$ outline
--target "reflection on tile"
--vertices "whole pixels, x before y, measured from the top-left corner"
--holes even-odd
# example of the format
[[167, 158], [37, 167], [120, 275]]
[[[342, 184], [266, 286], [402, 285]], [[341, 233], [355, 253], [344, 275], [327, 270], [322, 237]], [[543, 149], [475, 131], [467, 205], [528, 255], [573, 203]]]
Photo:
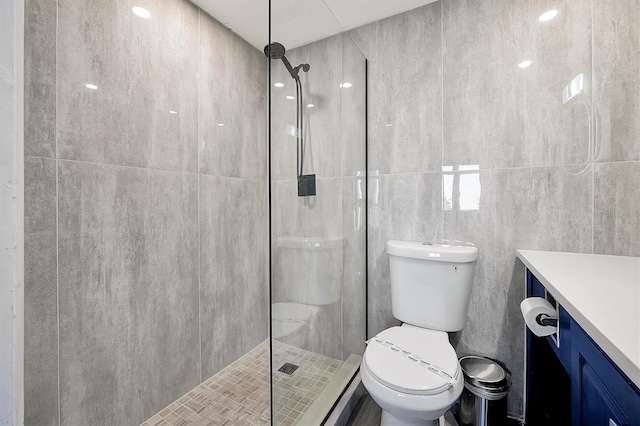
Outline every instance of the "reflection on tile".
[[24, 117], [24, 143], [25, 155], [31, 155], [52, 158], [56, 156], [56, 142], [55, 137], [56, 115], [56, 15], [57, 3], [53, 1], [27, 0], [25, 4], [25, 43], [24, 98], [25, 102]]
[[442, 68], [440, 3], [439, 2], [354, 30], [349, 33], [356, 43], [369, 59], [369, 167], [383, 173], [406, 173], [440, 171], [442, 157]]
[[341, 193], [341, 179], [316, 179], [317, 196], [309, 197], [297, 197], [297, 184], [296, 180], [272, 181], [272, 240], [274, 244], [279, 236], [305, 236], [334, 237], [342, 234], [342, 227], [341, 222], [342, 218], [341, 209], [342, 198]]
[[[524, 274], [522, 266], [516, 262], [515, 251], [519, 249], [530, 249], [560, 251], [591, 252], [591, 173], [579, 173], [579, 168], [542, 168], [480, 171], [482, 191], [479, 210], [452, 210], [444, 212], [444, 238], [469, 241], [477, 245], [479, 249], [468, 320], [457, 349], [459, 354], [472, 353], [499, 358], [512, 370], [514, 383], [522, 383], [523, 324], [518, 303], [524, 296]], [[522, 411], [522, 387], [513, 386], [510, 392], [509, 412], [519, 415]]]
[[[345, 242], [342, 232], [342, 179], [317, 179], [317, 197], [297, 197], [296, 181], [272, 181], [272, 272], [271, 292], [274, 302], [293, 302], [319, 306], [312, 331], [301, 346], [309, 350], [333, 357], [340, 358], [342, 353], [341, 303], [343, 272], [343, 251]], [[309, 250], [302, 247], [296, 250], [287, 247], [303, 239], [326, 242], [327, 247], [332, 246], [331, 250]], [[311, 293], [300, 290], [304, 288], [328, 290]]]
[[[151, 19], [141, 19], [130, 10], [136, 4], [128, 0], [101, 2], [87, 2], [80, 0], [59, 0], [58, 46], [73, 46], [58, 51], [58, 153], [61, 158], [94, 162], [155, 168], [167, 170], [196, 172], [197, 166], [197, 69], [198, 47], [198, 10], [188, 2], [177, 0], [162, 1], [162, 5], [150, 5]], [[98, 86], [94, 91], [85, 87], [87, 83]]]
[[342, 359], [346, 359], [351, 353], [360, 355], [364, 353], [366, 334], [366, 255], [365, 198], [366, 182], [364, 178], [343, 178], [342, 185], [343, 237], [347, 240], [343, 250], [343, 282], [341, 302], [342, 306], [342, 318], [343, 348]]
[[58, 360], [56, 238], [56, 169], [55, 160], [41, 158], [25, 157], [25, 265], [24, 314], [25, 377], [24, 391], [25, 405], [25, 425], [58, 425]]
[[273, 305], [272, 314], [272, 337], [281, 341], [303, 349], [336, 358], [342, 358], [342, 327], [341, 308], [343, 276], [343, 252], [346, 240], [340, 236], [330, 237], [297, 235], [278, 236], [273, 243], [272, 260], [273, 261], [271, 287]]
[[640, 3], [633, 0], [610, 2], [603, 0], [594, 0], [594, 36], [593, 54], [594, 62], [594, 102], [597, 108], [598, 130], [598, 161], [640, 160], [640, 99], [638, 95], [640, 90], [640, 32], [637, 23], [640, 19]]
[[200, 172], [220, 176], [266, 179], [267, 131], [267, 59], [263, 53], [257, 50], [214, 19], [202, 12], [200, 24], [200, 68], [198, 97], [199, 101]]
[[366, 67], [366, 60], [350, 37], [344, 35], [342, 46], [343, 51], [342, 58], [342, 76], [343, 86], [341, 92], [341, 116], [342, 144], [342, 176], [354, 176], [364, 172], [366, 165], [365, 159], [367, 122], [366, 118], [367, 94], [366, 78], [367, 74]]
[[369, 176], [369, 230], [368, 247], [369, 251], [368, 282], [369, 317], [369, 337], [399, 322], [392, 317], [388, 259], [386, 252], [386, 241], [393, 239], [412, 241], [433, 241], [441, 237], [442, 223], [442, 182], [440, 173], [430, 173], [426, 174], [414, 174]]
[[[547, 22], [538, 22], [539, 15], [551, 6], [547, 0], [520, 1], [489, 0], [445, 2], [443, 6], [444, 62], [444, 127], [444, 164], [479, 164], [484, 168], [579, 164], [588, 160], [591, 81], [591, 2], [587, 0], [560, 0], [552, 3], [560, 12], [556, 18]], [[584, 77], [584, 91], [566, 104], [562, 103], [562, 89], [580, 72]], [[524, 60], [531, 60], [531, 66], [524, 68], [517, 67]]]
[[628, 256], [640, 256], [640, 242], [637, 237], [640, 233], [640, 162], [628, 162], [626, 163], [615, 163], [599, 164], [595, 166], [594, 192], [594, 253]]
[[207, 377], [217, 372], [262, 341], [268, 334], [268, 320], [269, 316], [267, 275], [268, 251], [267, 195], [265, 182], [200, 175], [200, 318], [202, 330], [202, 377]]
[[138, 423], [197, 384], [199, 379], [197, 196], [197, 176], [124, 167], [61, 161], [59, 167], [59, 273], [61, 422], [67, 424], [99, 424], [108, 419], [114, 424]]
[[[304, 174], [316, 173], [319, 177], [336, 177], [342, 174], [341, 162], [342, 146], [340, 126], [341, 120], [341, 93], [340, 84], [342, 80], [342, 35], [337, 35], [287, 52], [287, 57], [294, 66], [303, 63], [311, 64], [309, 72], [301, 75], [304, 105], [304, 135], [305, 141]], [[295, 100], [286, 99], [287, 95], [296, 96], [295, 83], [280, 61], [271, 61], [272, 82], [282, 82], [285, 86], [281, 88], [271, 87], [272, 116], [271, 120], [272, 150], [271, 154], [272, 164], [272, 180], [295, 178], [296, 150], [296, 138], [290, 135], [296, 127], [296, 115]], [[306, 106], [310, 104], [315, 105], [311, 108]]]

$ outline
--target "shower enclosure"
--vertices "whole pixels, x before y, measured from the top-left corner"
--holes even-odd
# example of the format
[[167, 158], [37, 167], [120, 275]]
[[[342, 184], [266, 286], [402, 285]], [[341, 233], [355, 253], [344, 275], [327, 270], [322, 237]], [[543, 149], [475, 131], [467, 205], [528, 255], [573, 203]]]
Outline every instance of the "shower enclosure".
[[[311, 42], [290, 27], [297, 24], [289, 3], [281, 0], [271, 0], [270, 45], [264, 48], [269, 59], [270, 160], [271, 336], [272, 419], [275, 425], [321, 424], [354, 376], [359, 367], [366, 340], [366, 59], [347, 35], [342, 33]], [[337, 21], [326, 23], [328, 27], [341, 27]]]
[[26, 425], [276, 424], [320, 424], [355, 374], [364, 348], [366, 321], [366, 199], [365, 144], [366, 60], [336, 22], [324, 22], [334, 31], [319, 41], [307, 39], [306, 22], [297, 18], [298, 2], [251, 0], [80, 0], [48, 1], [26, 0], [25, 5], [24, 258], [24, 416]]

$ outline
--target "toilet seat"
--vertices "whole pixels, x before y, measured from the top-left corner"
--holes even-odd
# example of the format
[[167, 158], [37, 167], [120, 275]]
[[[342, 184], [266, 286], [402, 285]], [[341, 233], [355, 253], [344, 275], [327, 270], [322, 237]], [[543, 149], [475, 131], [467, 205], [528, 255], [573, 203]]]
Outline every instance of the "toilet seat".
[[401, 327], [393, 327], [383, 331], [369, 341], [363, 359], [368, 371], [375, 380], [396, 391], [413, 395], [433, 395], [445, 392], [457, 384], [461, 379], [460, 368], [456, 353], [449, 342], [447, 333], [417, 327], [405, 324]]

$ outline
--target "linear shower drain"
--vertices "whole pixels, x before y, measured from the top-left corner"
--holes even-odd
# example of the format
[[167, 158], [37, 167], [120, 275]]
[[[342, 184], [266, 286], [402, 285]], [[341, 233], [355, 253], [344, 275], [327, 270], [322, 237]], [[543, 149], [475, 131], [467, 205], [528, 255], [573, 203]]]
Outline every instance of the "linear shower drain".
[[279, 372], [282, 372], [288, 375], [290, 375], [297, 370], [299, 366], [298, 366], [294, 364], [286, 362], [283, 366], [278, 369]]

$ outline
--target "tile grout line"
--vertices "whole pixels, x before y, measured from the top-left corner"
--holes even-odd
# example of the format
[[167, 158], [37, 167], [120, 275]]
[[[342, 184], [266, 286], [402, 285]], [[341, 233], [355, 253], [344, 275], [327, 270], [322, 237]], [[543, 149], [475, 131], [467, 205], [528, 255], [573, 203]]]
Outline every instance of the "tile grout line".
[[594, 8], [594, 0], [591, 0], [591, 94], [591, 110], [592, 118], [591, 131], [592, 143], [590, 144], [590, 148], [593, 152], [594, 156], [591, 160], [591, 243], [591, 253], [595, 253], [595, 174], [596, 162], [595, 156], [597, 152], [598, 135], [597, 134], [597, 119], [594, 101], [594, 81], [595, 83], [594, 48], [595, 17]]
[[257, 178], [250, 178], [230, 176], [226, 176], [204, 173], [175, 170], [171, 170], [156, 168], [136, 166], [108, 163], [102, 163], [71, 159], [66, 159], [54, 157], [37, 156], [33, 155], [28, 155], [25, 157], [38, 158], [52, 160], [58, 160], [63, 162], [67, 162], [100, 166], [106, 166], [122, 168], [126, 168], [142, 170], [162, 172], [175, 174], [192, 175], [201, 175], [219, 179], [240, 180], [254, 182], [261, 182], [261, 179]]
[[203, 368], [202, 361], [202, 338], [201, 315], [201, 237], [200, 202], [200, 151], [199, 147], [200, 141], [200, 92], [201, 56], [201, 32], [202, 10], [198, 7], [198, 58], [196, 78], [197, 78], [196, 86], [198, 89], [196, 95], [197, 106], [196, 111], [197, 132], [196, 137], [196, 151], [197, 163], [196, 167], [197, 173], [197, 251], [198, 259], [197, 258], [198, 277], [198, 351], [199, 355], [198, 378], [199, 383], [202, 383], [202, 372]]
[[[444, 90], [445, 68], [444, 41], [445, 34], [444, 27], [444, 4], [445, 0], [441, 0], [440, 9], [440, 23], [441, 27], [440, 31], [441, 41], [441, 169], [444, 168], [445, 157], [444, 150], [445, 150], [444, 143], [445, 138], [444, 131]], [[445, 238], [444, 209], [444, 176], [441, 180], [441, 202], [440, 206], [441, 234], [441, 238]]]
[[[218, 175], [197, 172], [179, 171], [145, 167], [125, 165], [109, 163], [100, 163], [88, 161], [33, 155], [25, 155], [25, 158], [30, 158], [50, 160], [83, 164], [90, 165], [118, 167], [178, 174], [193, 175], [203, 176], [220, 179], [239, 180], [254, 182], [265, 182], [261, 179]], [[519, 170], [524, 169], [563, 168], [586, 166], [585, 164], [572, 163], [568, 164], [534, 165], [525, 166], [497, 167], [481, 168], [477, 171]], [[423, 174], [433, 174], [444, 173], [440, 170], [428, 170], [426, 171], [418, 171], [394, 173], [393, 172], [377, 174], [377, 176], [414, 175]], [[640, 159], [629, 160], [594, 162], [593, 165], [605, 165], [635, 163], [640, 163]], [[340, 176], [319, 178], [317, 179], [326, 181], [344, 179], [353, 179], [358, 177], [354, 175], [352, 176]], [[287, 182], [292, 182], [296, 179], [278, 179], [273, 181], [274, 183]]]
[[57, 342], [57, 414], [58, 426], [61, 426], [61, 402], [60, 357], [60, 301], [59, 262], [59, 243], [60, 239], [59, 234], [60, 211], [59, 204], [59, 170], [58, 147], [58, 130], [59, 126], [58, 119], [58, 108], [59, 104], [58, 99], [58, 66], [59, 22], [59, 0], [56, 0], [56, 7], [55, 54], [55, 124], [54, 143], [55, 173], [56, 225], [56, 298]]
[[[463, 174], [467, 174], [487, 172], [504, 171], [513, 171], [539, 169], [557, 169], [577, 167], [583, 167], [591, 164], [570, 164], [548, 165], [523, 166], [513, 167], [502, 167], [482, 168], [474, 170], [463, 171]], [[410, 175], [422, 175], [447, 174], [453, 174], [458, 171], [445, 172], [437, 170], [433, 171], [418, 171], [394, 173], [381, 173], [374, 177], [388, 177]], [[617, 164], [640, 163], [640, 160], [625, 160], [621, 161], [613, 161], [592, 163], [591, 165], [612, 165]], [[275, 182], [286, 182], [290, 180], [279, 180]], [[326, 178], [323, 180], [329, 180], [335, 178]]]

